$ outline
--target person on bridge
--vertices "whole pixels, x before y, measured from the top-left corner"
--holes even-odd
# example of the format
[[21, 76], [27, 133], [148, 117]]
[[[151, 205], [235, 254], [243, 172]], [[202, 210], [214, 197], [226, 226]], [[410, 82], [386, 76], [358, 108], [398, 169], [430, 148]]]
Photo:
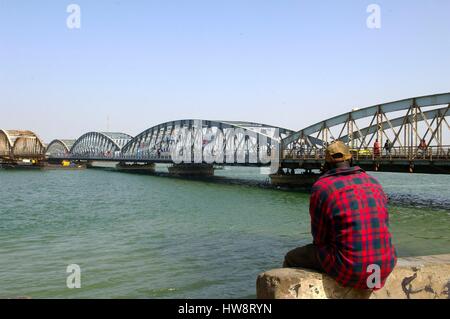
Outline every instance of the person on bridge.
[[377, 138], [374, 144], [374, 156], [376, 157], [380, 157], [381, 153], [381, 145], [378, 139]]
[[425, 155], [426, 153], [427, 148], [427, 144], [425, 140], [426, 139], [422, 139], [420, 143], [418, 148], [419, 150], [419, 155]]
[[[346, 287], [371, 290], [383, 287], [387, 278], [394, 268], [397, 261], [397, 256], [388, 227], [389, 221], [387, 202], [387, 197], [378, 181], [357, 166], [352, 166], [352, 156], [348, 147], [342, 141], [336, 141], [326, 148], [326, 171], [313, 186], [310, 204], [311, 230], [313, 238], [313, 243], [293, 250], [286, 254], [283, 266], [307, 268], [327, 273], [339, 283]], [[375, 287], [369, 286], [369, 282], [374, 268], [378, 268], [378, 282]]]
[[386, 152], [386, 155], [389, 156], [391, 155], [392, 144], [391, 144], [389, 140], [388, 139], [385, 143], [384, 148]]

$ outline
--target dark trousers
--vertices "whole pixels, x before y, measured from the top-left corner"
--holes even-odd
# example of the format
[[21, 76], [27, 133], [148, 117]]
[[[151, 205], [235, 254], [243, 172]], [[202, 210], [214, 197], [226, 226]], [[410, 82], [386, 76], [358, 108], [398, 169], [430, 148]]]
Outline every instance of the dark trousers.
[[306, 268], [318, 271], [323, 273], [323, 269], [318, 259], [317, 254], [317, 248], [314, 244], [310, 244], [305, 246], [296, 248], [290, 251], [286, 254], [285, 259], [283, 265], [284, 268]]

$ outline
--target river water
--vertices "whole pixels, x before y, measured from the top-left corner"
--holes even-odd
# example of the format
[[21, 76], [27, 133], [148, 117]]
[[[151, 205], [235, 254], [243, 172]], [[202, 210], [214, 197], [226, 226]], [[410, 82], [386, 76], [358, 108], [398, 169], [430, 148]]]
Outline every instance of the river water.
[[[270, 189], [258, 186], [268, 178], [255, 168], [227, 168], [216, 172], [219, 178], [211, 181], [185, 180], [177, 178], [120, 173], [105, 170], [55, 171], [0, 171], [0, 297], [28, 296], [34, 298], [255, 298], [255, 281], [259, 272], [280, 266], [285, 253], [290, 249], [310, 241], [308, 206], [310, 197], [307, 193]], [[390, 207], [391, 228], [399, 256], [405, 256], [450, 253], [450, 176], [417, 174], [373, 173], [380, 181], [391, 198]], [[68, 289], [66, 285], [66, 269], [69, 264], [78, 264], [81, 268], [81, 289]]]

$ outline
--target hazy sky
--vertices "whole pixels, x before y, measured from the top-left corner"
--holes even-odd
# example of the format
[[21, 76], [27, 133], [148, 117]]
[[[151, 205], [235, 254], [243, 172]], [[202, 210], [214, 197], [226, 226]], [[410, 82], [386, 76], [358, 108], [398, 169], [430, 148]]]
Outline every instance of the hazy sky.
[[[165, 121], [186, 118], [245, 120], [273, 124], [297, 130], [326, 118], [360, 107], [409, 97], [450, 91], [450, 0], [421, 1], [294, 1], [232, 0], [126, 1], [59, 0], [51, 1], [0, 0], [0, 127], [8, 129], [32, 129], [48, 142], [54, 138], [75, 138], [88, 131], [106, 131], [108, 116], [111, 131], [121, 131], [134, 135], [149, 127]], [[380, 4], [381, 12], [381, 29], [369, 29], [366, 24], [367, 6], [372, 3]], [[67, 5], [77, 3], [81, 9], [81, 29], [67, 29]]]

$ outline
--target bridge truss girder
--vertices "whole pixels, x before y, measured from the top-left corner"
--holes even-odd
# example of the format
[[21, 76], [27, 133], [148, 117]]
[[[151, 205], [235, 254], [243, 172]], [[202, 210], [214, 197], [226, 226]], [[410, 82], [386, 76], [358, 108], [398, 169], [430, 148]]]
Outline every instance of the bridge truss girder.
[[116, 154], [121, 151], [122, 146], [127, 142], [133, 138], [130, 135], [122, 133], [96, 132], [88, 132], [80, 137], [73, 145], [70, 151], [70, 156], [95, 157], [112, 157]]
[[256, 123], [248, 122], [218, 121], [188, 119], [184, 120], [172, 121], [157, 125], [146, 130], [138, 135], [122, 148], [122, 157], [131, 159], [135, 158], [164, 159], [177, 163], [215, 163], [220, 164], [224, 163], [231, 164], [269, 164], [273, 149], [278, 149], [280, 140], [293, 132], [283, 128]]
[[45, 146], [43, 142], [34, 132], [22, 130], [0, 130], [0, 157], [4, 159], [9, 159], [13, 160], [22, 159], [42, 159], [45, 155]]
[[46, 149], [46, 155], [52, 157], [65, 156], [69, 154], [72, 147], [76, 141], [77, 140], [64, 140], [56, 139], [51, 142], [48, 145]]
[[[357, 152], [371, 149], [373, 142], [377, 140], [383, 146], [385, 141], [390, 141], [391, 147], [396, 149], [410, 157], [414, 157], [419, 147], [436, 152], [443, 152], [449, 130], [449, 125], [446, 117], [450, 116], [450, 93], [403, 100], [379, 105], [361, 109], [357, 109], [352, 111], [315, 124], [293, 134], [282, 141], [282, 158], [290, 158], [297, 152], [299, 147], [317, 153], [329, 143], [335, 140], [342, 140]], [[309, 135], [322, 139], [323, 143], [314, 143], [310, 141]], [[444, 107], [427, 111], [425, 108], [439, 106], [444, 104]], [[370, 123], [364, 126], [360, 125], [364, 121]], [[394, 117], [401, 113], [401, 117]]]

